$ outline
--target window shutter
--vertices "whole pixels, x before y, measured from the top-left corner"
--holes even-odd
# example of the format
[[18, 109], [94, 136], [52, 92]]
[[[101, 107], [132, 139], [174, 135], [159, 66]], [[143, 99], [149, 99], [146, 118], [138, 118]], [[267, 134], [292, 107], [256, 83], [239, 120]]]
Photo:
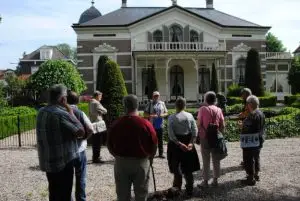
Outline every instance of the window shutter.
[[199, 42], [204, 42], [204, 35], [202, 31], [200, 34]]
[[169, 42], [170, 41], [169, 38], [169, 28], [167, 26], [163, 26], [163, 41], [165, 42]]
[[190, 29], [188, 24], [186, 27], [185, 25], [184, 32], [184, 42], [190, 42]]
[[152, 42], [152, 33], [150, 32], [148, 32], [148, 42]]

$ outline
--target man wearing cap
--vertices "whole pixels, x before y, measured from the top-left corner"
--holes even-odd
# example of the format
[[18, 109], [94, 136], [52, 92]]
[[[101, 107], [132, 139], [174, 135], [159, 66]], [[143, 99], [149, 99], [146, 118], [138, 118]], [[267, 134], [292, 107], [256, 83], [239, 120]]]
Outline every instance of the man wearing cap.
[[145, 108], [144, 112], [144, 116], [150, 120], [154, 127], [155, 128], [158, 140], [158, 146], [159, 158], [165, 158], [163, 154], [163, 119], [168, 116], [168, 111], [164, 102], [160, 100], [160, 94], [158, 91], [154, 91], [153, 94], [152, 100], [149, 102]]

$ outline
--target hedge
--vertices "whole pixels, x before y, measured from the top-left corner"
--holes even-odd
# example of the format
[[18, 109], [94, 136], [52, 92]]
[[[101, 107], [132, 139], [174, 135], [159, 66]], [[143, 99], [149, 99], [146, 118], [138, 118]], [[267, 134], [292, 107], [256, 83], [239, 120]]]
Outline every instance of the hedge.
[[88, 116], [89, 116], [89, 104], [87, 103], [80, 103], [79, 105], [78, 103], [78, 108], [82, 111]]
[[[266, 116], [266, 133], [267, 139], [283, 138], [300, 136], [300, 109], [288, 107], [280, 110], [274, 110], [266, 108], [261, 108]], [[225, 118], [226, 129], [224, 135], [226, 139], [231, 142], [234, 141], [239, 141], [239, 135], [240, 131], [237, 125], [237, 121], [233, 120], [229, 120], [228, 118]], [[168, 130], [168, 124], [167, 119], [164, 122], [164, 138], [167, 142]], [[190, 112], [195, 112], [198, 110], [193, 109], [189, 109]], [[173, 113], [172, 109], [169, 114]]]
[[300, 100], [300, 94], [298, 94], [294, 95], [284, 96], [284, 104], [288, 106], [290, 106], [295, 102], [298, 100]]
[[[18, 116], [8, 116], [6, 117], [0, 117], [0, 139], [3, 139], [10, 136], [18, 134]], [[35, 129], [36, 125], [36, 114], [30, 114], [26, 115], [21, 115], [19, 116], [20, 124], [20, 131], [21, 133], [29, 130]]]
[[[263, 97], [259, 97], [260, 105], [260, 107], [271, 107], [276, 106], [277, 101], [277, 97], [275, 96], [265, 96]], [[238, 97], [227, 97], [227, 104], [230, 105], [234, 105], [243, 103], [242, 99]]]

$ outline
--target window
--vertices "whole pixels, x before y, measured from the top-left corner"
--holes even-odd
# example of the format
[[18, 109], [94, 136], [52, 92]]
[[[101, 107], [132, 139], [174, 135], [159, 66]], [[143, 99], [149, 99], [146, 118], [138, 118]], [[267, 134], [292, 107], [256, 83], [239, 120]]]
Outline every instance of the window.
[[41, 49], [40, 52], [40, 59], [43, 60], [47, 60], [52, 58], [52, 52], [53, 54], [52, 49], [47, 49], [49, 48], [45, 49], [47, 48], [43, 49]]
[[236, 63], [236, 75], [235, 80], [236, 78], [236, 83], [237, 83], [242, 86], [243, 84], [244, 86], [245, 80], [245, 73], [246, 59], [242, 57], [243, 58], [238, 59]]
[[204, 67], [198, 69], [200, 70], [198, 70], [199, 76], [199, 85], [198, 92], [201, 94], [203, 94], [207, 92], [208, 90], [209, 92], [210, 86], [210, 69], [205, 67], [203, 68]]
[[32, 66], [31, 69], [31, 74], [33, 74], [38, 71], [38, 68], [40, 67], [36, 66]]
[[170, 82], [171, 96], [175, 96], [176, 100], [178, 96], [184, 96], [184, 74], [183, 69], [179, 66], [176, 65], [171, 68], [170, 75]]
[[[199, 35], [196, 31], [192, 30], [191, 32], [190, 30], [190, 42], [195, 42], [193, 43], [198, 42], [199, 42]], [[197, 45], [195, 44], [191, 44], [191, 49], [196, 49]]]
[[158, 30], [156, 30], [153, 34], [153, 41], [158, 43], [154, 44], [154, 49], [162, 49], [162, 45], [161, 43], [163, 40], [163, 36], [162, 31]]
[[171, 44], [170, 48], [173, 49], [180, 49], [180, 44], [177, 42], [182, 42], [183, 40], [183, 32], [181, 27], [177, 25], [173, 25], [170, 29], [170, 34], [171, 42], [176, 43], [178, 44]]
[[142, 91], [143, 95], [147, 96], [148, 94], [148, 68], [144, 69], [142, 71]]
[[123, 75], [124, 80], [127, 81], [131, 81], [132, 79], [132, 69], [130, 68], [121, 68], [121, 71]]

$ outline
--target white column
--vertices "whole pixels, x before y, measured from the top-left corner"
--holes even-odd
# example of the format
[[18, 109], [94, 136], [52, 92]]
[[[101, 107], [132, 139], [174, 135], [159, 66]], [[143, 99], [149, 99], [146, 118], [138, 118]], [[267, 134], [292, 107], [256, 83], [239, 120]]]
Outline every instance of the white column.
[[227, 57], [225, 54], [224, 60], [224, 64], [225, 70], [224, 75], [225, 73], [224, 77], [225, 81], [224, 85], [225, 87], [225, 95], [227, 92], [227, 70], [226, 63]]
[[197, 101], [198, 104], [199, 102], [199, 64], [198, 59], [191, 59], [193, 60], [195, 64], [196, 76], [196, 91], [197, 97], [196, 95]]
[[134, 68], [135, 72], [135, 92], [138, 97], [138, 80], [137, 82], [138, 75], [138, 64], [136, 56], [134, 59], [134, 64], [135, 70]]
[[166, 102], [170, 101], [169, 100], [169, 95], [170, 97], [169, 92], [169, 81], [168, 70], [169, 62], [172, 60], [168, 58], [167, 60], [166, 58]]

